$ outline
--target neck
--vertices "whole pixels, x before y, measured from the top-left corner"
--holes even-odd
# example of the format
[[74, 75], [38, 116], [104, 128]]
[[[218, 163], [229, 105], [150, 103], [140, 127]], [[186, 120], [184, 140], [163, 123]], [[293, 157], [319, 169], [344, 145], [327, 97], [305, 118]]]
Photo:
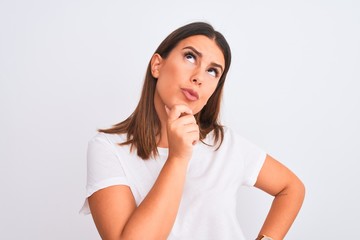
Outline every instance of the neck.
[[156, 92], [155, 91], [154, 102], [155, 109], [161, 124], [160, 135], [156, 136], [156, 140], [158, 148], [159, 147], [168, 148], [167, 128], [167, 114], [165, 110], [165, 105], [160, 99]]

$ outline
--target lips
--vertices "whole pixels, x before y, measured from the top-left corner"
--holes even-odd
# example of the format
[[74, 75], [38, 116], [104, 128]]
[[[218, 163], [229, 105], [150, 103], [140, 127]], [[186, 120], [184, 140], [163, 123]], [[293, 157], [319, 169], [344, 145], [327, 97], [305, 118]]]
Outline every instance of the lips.
[[185, 88], [181, 88], [182, 91], [185, 97], [190, 101], [195, 101], [199, 99], [199, 96], [197, 92], [191, 89]]

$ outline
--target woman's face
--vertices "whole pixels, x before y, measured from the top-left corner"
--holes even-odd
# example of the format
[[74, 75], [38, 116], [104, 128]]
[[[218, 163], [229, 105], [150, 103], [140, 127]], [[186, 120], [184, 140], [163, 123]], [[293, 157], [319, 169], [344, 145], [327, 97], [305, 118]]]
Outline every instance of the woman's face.
[[217, 45], [215, 41], [203, 35], [196, 35], [187, 38], [179, 42], [177, 46], [172, 50], [166, 59], [157, 54], [154, 55], [151, 62], [152, 72], [153, 76], [158, 79], [157, 82], [154, 100], [155, 106], [157, 110], [164, 109], [164, 104], [170, 108], [177, 104], [187, 105], [195, 114], [201, 110], [215, 90], [225, 67], [225, 62], [223, 54], [221, 50]]

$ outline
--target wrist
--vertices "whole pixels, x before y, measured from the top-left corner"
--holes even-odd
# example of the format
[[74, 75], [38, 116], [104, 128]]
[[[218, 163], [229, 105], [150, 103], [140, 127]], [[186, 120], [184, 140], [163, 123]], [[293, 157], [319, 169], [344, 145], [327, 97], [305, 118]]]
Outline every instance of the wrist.
[[186, 164], [190, 161], [191, 155], [190, 156], [178, 154], [172, 153], [170, 151], [167, 159], [167, 161], [172, 162], [174, 162], [182, 164]]
[[187, 168], [189, 161], [190, 160], [184, 157], [174, 156], [168, 156], [168, 157], [166, 161], [167, 164], [170, 164], [178, 167], [179, 168], [183, 168], [181, 167]]

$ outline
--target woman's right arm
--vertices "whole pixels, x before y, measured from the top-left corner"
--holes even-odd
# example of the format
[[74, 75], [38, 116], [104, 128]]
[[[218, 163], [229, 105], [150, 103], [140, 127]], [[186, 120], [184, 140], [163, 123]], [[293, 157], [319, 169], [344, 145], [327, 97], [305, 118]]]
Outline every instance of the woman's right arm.
[[175, 221], [183, 190], [188, 162], [192, 154], [193, 142], [198, 140], [199, 134], [199, 130], [193, 115], [187, 115], [180, 118], [181, 114], [190, 110], [185, 106], [179, 105], [172, 108], [168, 114], [168, 124], [167, 128], [169, 147], [169, 156], [152, 188], [141, 204], [137, 208], [129, 186], [120, 185], [109, 187], [98, 191], [88, 198], [89, 204], [95, 224], [103, 240], [136, 239], [166, 239], [170, 232]]
[[88, 199], [93, 218], [100, 235], [104, 240], [127, 239], [166, 239], [173, 225], [176, 216], [182, 193], [185, 177], [187, 165], [184, 161], [177, 161], [168, 159], [151, 190], [141, 204], [136, 209], [135, 201], [129, 187], [122, 185], [114, 186], [103, 189], [96, 192]]

